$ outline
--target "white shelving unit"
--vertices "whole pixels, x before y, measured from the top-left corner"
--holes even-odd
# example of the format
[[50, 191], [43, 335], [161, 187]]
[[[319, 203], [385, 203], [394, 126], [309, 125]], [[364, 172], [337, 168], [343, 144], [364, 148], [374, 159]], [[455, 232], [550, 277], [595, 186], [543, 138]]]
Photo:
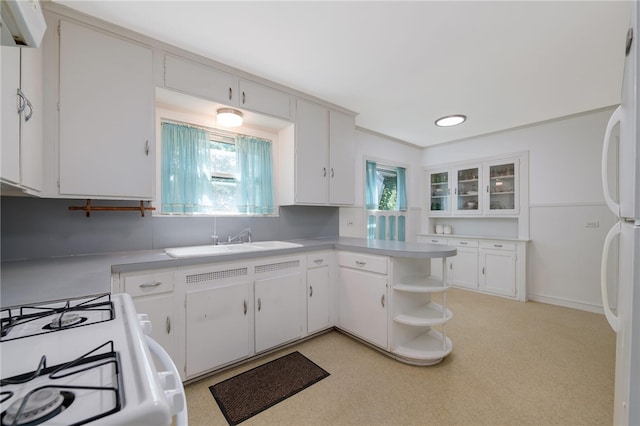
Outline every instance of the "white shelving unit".
[[[442, 277], [435, 277], [431, 275], [431, 262], [423, 259], [393, 258], [393, 293], [391, 311], [392, 326], [391, 331], [391, 352], [400, 360], [407, 363], [417, 365], [432, 365], [440, 362], [452, 351], [452, 343], [446, 334], [446, 324], [453, 316], [452, 311], [447, 308], [446, 293], [448, 287], [446, 283], [446, 271], [443, 267]], [[433, 294], [441, 294], [440, 304], [433, 300]]]

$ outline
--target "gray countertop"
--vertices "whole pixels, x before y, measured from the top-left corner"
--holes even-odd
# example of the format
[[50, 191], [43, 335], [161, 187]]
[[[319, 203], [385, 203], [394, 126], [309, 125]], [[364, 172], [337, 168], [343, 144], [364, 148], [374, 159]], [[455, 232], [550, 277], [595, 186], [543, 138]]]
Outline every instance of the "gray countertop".
[[327, 249], [346, 250], [395, 257], [405, 257], [426, 259], [447, 257], [456, 255], [456, 248], [433, 244], [370, 240], [358, 238], [335, 237], [325, 238], [293, 240], [304, 247], [254, 252], [233, 253], [210, 256], [184, 258], [172, 258], [162, 250], [137, 251], [10, 261], [1, 262], [0, 306], [5, 307], [111, 292], [111, 273], [128, 272], [232, 261], [278, 255], [288, 255]]

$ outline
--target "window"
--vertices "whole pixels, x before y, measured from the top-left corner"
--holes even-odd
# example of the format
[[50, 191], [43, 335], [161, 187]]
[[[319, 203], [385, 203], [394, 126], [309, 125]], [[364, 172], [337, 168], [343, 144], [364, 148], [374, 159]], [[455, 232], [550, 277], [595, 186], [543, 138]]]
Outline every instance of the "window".
[[275, 212], [273, 189], [271, 141], [263, 139], [193, 126], [162, 122], [162, 206], [161, 210], [163, 214], [205, 214], [228, 213], [251, 214], [271, 214]]
[[367, 234], [369, 239], [384, 239], [404, 241], [405, 239], [407, 201], [406, 194], [406, 168], [378, 164], [372, 161], [366, 161], [366, 206], [368, 219], [367, 224]]

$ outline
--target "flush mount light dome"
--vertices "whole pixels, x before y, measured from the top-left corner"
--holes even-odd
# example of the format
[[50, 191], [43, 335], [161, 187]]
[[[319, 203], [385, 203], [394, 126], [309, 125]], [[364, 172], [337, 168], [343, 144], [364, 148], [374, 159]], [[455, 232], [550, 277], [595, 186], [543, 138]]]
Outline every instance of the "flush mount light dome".
[[464, 122], [467, 118], [465, 115], [458, 114], [454, 115], [445, 116], [440, 118], [435, 121], [435, 125], [441, 127], [448, 127], [458, 125]]
[[217, 110], [217, 123], [222, 126], [229, 127], [237, 127], [243, 125], [243, 117], [242, 112], [232, 108], [222, 108]]

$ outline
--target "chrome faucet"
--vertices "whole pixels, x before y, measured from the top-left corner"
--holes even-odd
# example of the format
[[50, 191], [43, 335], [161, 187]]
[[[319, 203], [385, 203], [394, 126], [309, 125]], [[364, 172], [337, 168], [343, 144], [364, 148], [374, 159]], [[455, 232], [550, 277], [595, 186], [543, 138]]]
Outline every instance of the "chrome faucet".
[[242, 238], [246, 235], [247, 239], [246, 242], [251, 243], [252, 239], [251, 228], [246, 228], [241, 231], [237, 234], [232, 236], [229, 236], [227, 242], [230, 243], [237, 241], [239, 242], [243, 242]]

